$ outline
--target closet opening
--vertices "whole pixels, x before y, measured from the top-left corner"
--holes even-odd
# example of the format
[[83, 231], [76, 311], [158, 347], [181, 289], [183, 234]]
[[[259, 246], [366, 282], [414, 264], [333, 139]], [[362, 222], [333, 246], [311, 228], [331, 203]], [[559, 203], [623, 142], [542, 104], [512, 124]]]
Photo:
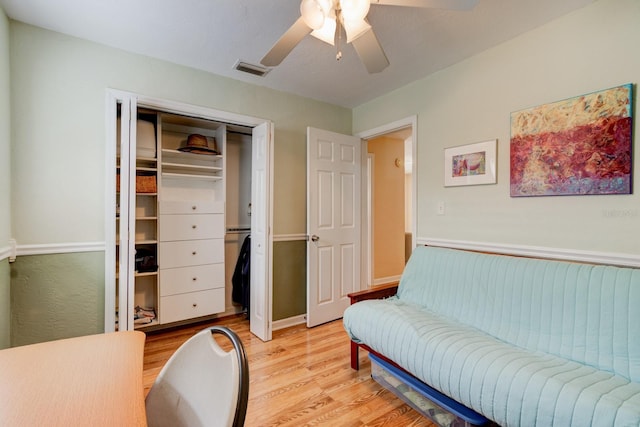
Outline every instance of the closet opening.
[[[106, 241], [105, 284], [105, 331], [138, 329], [148, 331], [230, 315], [244, 313], [253, 333], [263, 340], [271, 339], [271, 235], [271, 150], [272, 124], [262, 120], [164, 101], [143, 99], [113, 92], [108, 113], [113, 127], [108, 129], [107, 166], [107, 208], [106, 235], [115, 236], [114, 243]], [[251, 290], [257, 283], [257, 291], [253, 296]]]

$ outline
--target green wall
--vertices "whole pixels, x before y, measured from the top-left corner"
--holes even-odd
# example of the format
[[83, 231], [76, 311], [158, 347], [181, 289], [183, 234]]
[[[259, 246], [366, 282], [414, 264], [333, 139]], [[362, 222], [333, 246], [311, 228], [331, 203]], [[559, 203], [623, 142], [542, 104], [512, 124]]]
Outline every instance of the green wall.
[[[10, 206], [10, 161], [11, 155], [10, 144], [11, 140], [10, 113], [10, 68], [9, 64], [10, 24], [4, 12], [0, 7], [0, 255], [7, 252], [11, 235]], [[10, 343], [10, 308], [9, 289], [10, 283], [8, 261], [0, 256], [0, 349], [8, 347]]]
[[8, 259], [0, 260], [0, 349], [6, 348], [10, 346], [10, 269]]
[[[640, 56], [631, 51], [640, 37], [640, 0], [601, 0], [453, 66], [358, 107], [353, 111], [354, 133], [417, 114], [417, 158], [413, 160], [417, 178], [417, 239], [436, 239], [597, 252], [639, 256], [640, 239], [632, 237], [640, 234], [639, 156], [634, 154], [634, 195], [575, 196], [511, 198], [509, 184], [510, 112], [632, 82], [636, 84], [634, 107], [635, 117], [634, 130], [637, 149], [638, 119], [637, 83], [640, 79]], [[497, 184], [471, 187], [444, 187], [444, 149], [498, 138], [497, 163]], [[439, 201], [445, 202], [445, 216], [436, 214]]]
[[[272, 120], [275, 127], [274, 168], [274, 234], [304, 234], [306, 230], [306, 126], [312, 126], [344, 133], [352, 132], [351, 110], [261, 87], [259, 77], [253, 85], [123, 51], [12, 21], [11, 26], [11, 78], [13, 149], [12, 182], [13, 235], [19, 245], [35, 245], [104, 242], [105, 116], [106, 88], [112, 88]], [[103, 267], [91, 263], [93, 270], [85, 272], [89, 284], [74, 281], [74, 270], [61, 269], [53, 281], [46, 281], [43, 275], [31, 271], [38, 264], [55, 270], [58, 263], [74, 262], [78, 255], [65, 255], [61, 258], [34, 254], [21, 262], [20, 275], [28, 278], [36, 295], [40, 290], [59, 287], [62, 293], [77, 296], [74, 307], [59, 304], [57, 292], [46, 293], [34, 301], [28, 294], [13, 297], [13, 342], [18, 343], [64, 335], [67, 330], [82, 333], [101, 329], [103, 296]], [[60, 312], [52, 330], [41, 333], [38, 325], [20, 319], [29, 318], [36, 304], [53, 306]], [[274, 307], [287, 307], [286, 313], [290, 312], [290, 304], [280, 302], [280, 297], [290, 301], [291, 295], [298, 295], [299, 282], [286, 279], [274, 281]], [[77, 327], [75, 311], [80, 305], [91, 311], [81, 332]], [[274, 265], [286, 264], [289, 260], [280, 260], [278, 251], [274, 258]], [[274, 311], [274, 318], [280, 318], [285, 314]], [[305, 303], [302, 299], [294, 304], [298, 308]], [[18, 289], [13, 279], [12, 290]]]
[[84, 253], [62, 254], [18, 257], [11, 267], [11, 302], [12, 306], [11, 325], [11, 346], [15, 346], [104, 332], [104, 252], [88, 252]]
[[[278, 242], [274, 242], [274, 254], [273, 277], [274, 289], [278, 287], [281, 291], [277, 298], [274, 298], [273, 309], [273, 320], [275, 321], [306, 314], [306, 241], [299, 241]], [[286, 292], [283, 288], [282, 284], [286, 284]]]

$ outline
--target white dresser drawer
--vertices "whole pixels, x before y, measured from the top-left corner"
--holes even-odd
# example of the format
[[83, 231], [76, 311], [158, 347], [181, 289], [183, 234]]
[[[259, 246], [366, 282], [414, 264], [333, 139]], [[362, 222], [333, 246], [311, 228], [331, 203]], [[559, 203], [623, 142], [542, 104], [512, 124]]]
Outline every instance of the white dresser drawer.
[[224, 263], [224, 239], [210, 239], [206, 240], [195, 240], [187, 241], [165, 242], [160, 242], [159, 263], [160, 269], [220, 263]]
[[225, 308], [225, 288], [216, 289], [173, 295], [160, 298], [160, 322], [164, 324], [192, 318], [224, 312]]
[[220, 201], [164, 201], [160, 200], [159, 207], [160, 214], [192, 214], [215, 213], [224, 213], [224, 202]]
[[160, 271], [160, 295], [165, 296], [198, 291], [216, 288], [224, 288], [225, 284], [225, 267], [223, 262], [217, 264], [213, 264], [197, 266], [165, 269]]
[[201, 214], [195, 215], [180, 214], [176, 215], [160, 215], [160, 241], [190, 240], [199, 239], [224, 238], [225, 233], [224, 218], [224, 214]]

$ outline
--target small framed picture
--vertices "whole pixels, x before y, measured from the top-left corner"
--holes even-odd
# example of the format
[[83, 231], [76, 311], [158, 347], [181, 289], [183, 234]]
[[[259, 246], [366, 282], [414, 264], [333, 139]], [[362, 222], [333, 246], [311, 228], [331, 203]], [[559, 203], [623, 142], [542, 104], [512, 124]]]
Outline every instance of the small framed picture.
[[445, 187], [454, 186], [496, 184], [496, 155], [497, 139], [455, 147], [445, 149], [444, 180]]

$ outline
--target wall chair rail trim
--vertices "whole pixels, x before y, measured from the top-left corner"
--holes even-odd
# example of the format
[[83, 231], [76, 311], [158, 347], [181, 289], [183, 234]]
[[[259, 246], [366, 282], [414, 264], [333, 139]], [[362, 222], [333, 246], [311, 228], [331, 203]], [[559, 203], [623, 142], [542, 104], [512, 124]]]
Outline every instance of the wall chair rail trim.
[[16, 245], [16, 256], [35, 255], [58, 254], [68, 253], [91, 252], [99, 252], [105, 250], [105, 242], [81, 242], [77, 243], [67, 243], [45, 244]]
[[307, 239], [307, 235], [305, 234], [280, 234], [274, 235], [273, 240], [275, 242], [298, 241], [306, 241]]
[[[12, 255], [22, 256], [29, 255], [64, 254], [65, 253], [94, 252], [105, 251], [106, 247], [105, 242], [80, 242], [76, 243], [37, 244], [21, 245], [17, 244], [14, 255], [11, 246], [4, 247], [0, 247], [0, 260], [7, 258], [11, 258]], [[296, 241], [306, 240], [306, 234], [285, 234], [274, 236], [273, 240], [277, 242]]]
[[[71, 243], [41, 244], [17, 245], [16, 250], [16, 255], [20, 256], [27, 255], [37, 255], [65, 253], [90, 252], [104, 251], [106, 247], [104, 242], [84, 242], [80, 243]], [[273, 240], [280, 242], [306, 240], [306, 234], [284, 234], [274, 236]], [[0, 248], [0, 260], [10, 257], [12, 251], [10, 246], [4, 248]]]
[[631, 254], [587, 251], [571, 249], [505, 244], [498, 243], [455, 240], [425, 237], [419, 237], [415, 240], [417, 245], [425, 245], [480, 251], [492, 252], [512, 255], [563, 260], [632, 267], [640, 268], [640, 256]]

